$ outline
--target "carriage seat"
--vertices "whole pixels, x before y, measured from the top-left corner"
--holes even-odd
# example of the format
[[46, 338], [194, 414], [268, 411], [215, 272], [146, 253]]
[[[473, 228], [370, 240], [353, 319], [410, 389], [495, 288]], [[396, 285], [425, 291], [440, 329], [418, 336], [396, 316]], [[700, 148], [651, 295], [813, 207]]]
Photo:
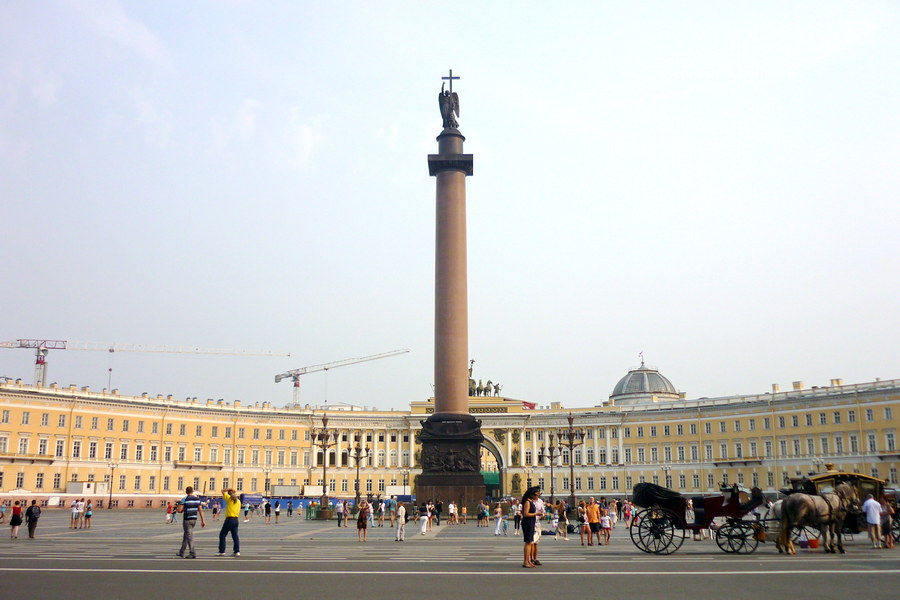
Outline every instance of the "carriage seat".
[[705, 496], [692, 496], [691, 499], [695, 516], [695, 524], [704, 524], [705, 506]]

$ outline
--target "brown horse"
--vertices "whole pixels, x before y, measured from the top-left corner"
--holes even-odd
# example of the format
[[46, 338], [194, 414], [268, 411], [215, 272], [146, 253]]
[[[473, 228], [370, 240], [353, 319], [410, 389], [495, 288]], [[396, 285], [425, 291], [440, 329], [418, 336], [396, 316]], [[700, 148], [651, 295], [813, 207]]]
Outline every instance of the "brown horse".
[[[781, 532], [776, 543], [779, 553], [784, 551], [791, 555], [796, 553], [790, 533], [794, 528], [806, 526], [815, 527], [820, 531], [825, 552], [835, 553], [837, 548], [840, 553], [844, 553], [842, 542], [843, 523], [850, 509], [859, 507], [858, 496], [855, 488], [846, 483], [841, 483], [835, 487], [834, 491], [816, 495], [793, 493], [781, 502]], [[835, 538], [837, 542], [835, 549]]]

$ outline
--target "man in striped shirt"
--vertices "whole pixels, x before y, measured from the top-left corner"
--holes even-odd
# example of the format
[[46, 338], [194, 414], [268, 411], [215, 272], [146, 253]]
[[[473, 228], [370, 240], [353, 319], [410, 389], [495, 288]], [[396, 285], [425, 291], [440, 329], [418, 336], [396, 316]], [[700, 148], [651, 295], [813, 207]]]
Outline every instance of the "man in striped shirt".
[[[201, 524], [201, 528], [205, 527], [205, 521], [202, 509], [200, 497], [194, 495], [193, 487], [189, 486], [185, 489], [186, 495], [178, 504], [177, 513], [183, 513], [183, 539], [181, 548], [177, 555], [178, 557], [196, 558], [194, 546], [193, 535], [194, 526], [199, 518]], [[184, 554], [188, 551], [187, 555]]]

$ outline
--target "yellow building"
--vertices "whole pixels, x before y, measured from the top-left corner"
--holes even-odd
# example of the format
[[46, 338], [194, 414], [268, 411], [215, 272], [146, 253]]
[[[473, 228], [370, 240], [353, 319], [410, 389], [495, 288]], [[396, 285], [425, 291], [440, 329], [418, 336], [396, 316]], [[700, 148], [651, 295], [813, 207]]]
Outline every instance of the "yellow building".
[[[76, 387], [37, 387], [0, 379], [0, 500], [30, 498], [65, 502], [76, 494], [121, 507], [151, 507], [179, 496], [187, 484], [206, 494], [231, 486], [246, 492], [317, 496], [325, 484], [330, 497], [353, 498], [357, 473], [354, 446], [370, 450], [359, 466], [360, 494], [382, 495], [415, 491], [420, 423], [433, 409], [433, 399], [411, 403], [409, 411], [375, 411], [349, 407], [329, 407], [327, 428], [333, 433], [332, 444], [324, 451], [314, 443], [325, 413], [319, 409], [209, 400], [122, 396], [115, 390], [98, 392]], [[690, 494], [717, 490], [721, 482], [740, 483], [774, 493], [790, 477], [820, 470], [823, 463], [832, 462], [841, 470], [863, 472], [897, 484], [900, 455], [895, 441], [900, 420], [900, 379], [849, 385], [835, 379], [826, 387], [806, 388], [798, 381], [790, 391], [718, 398], [688, 399], [655, 369], [643, 365], [628, 372], [603, 406], [570, 409], [555, 401], [545, 407], [503, 397], [471, 397], [469, 409], [481, 419], [484, 440], [483, 465], [498, 479], [495, 495], [519, 495], [529, 480], [558, 496], [626, 496], [637, 482], [650, 481]], [[568, 445], [569, 416], [574, 429], [584, 431]]]

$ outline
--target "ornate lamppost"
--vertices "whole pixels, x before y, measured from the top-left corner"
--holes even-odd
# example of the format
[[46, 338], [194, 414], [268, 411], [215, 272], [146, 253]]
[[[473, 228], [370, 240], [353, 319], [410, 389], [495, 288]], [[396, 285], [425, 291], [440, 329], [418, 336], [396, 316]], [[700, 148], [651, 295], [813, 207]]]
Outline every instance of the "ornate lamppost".
[[403, 485], [404, 495], [409, 495], [408, 484], [408, 478], [410, 473], [410, 469], [405, 467], [400, 469], [400, 473], [402, 474], [403, 478]]
[[664, 471], [665, 477], [665, 487], [670, 488], [672, 487], [669, 473], [672, 467], [667, 464], [663, 464], [665, 465], [661, 465], [661, 469]]
[[555, 492], [554, 469], [554, 464], [561, 454], [561, 447], [556, 445], [557, 437], [554, 432], [550, 432], [548, 435], [549, 446], [541, 446], [538, 456], [538, 460], [542, 462], [549, 461], [551, 481], [550, 486], [551, 496], [550, 500], [551, 504], [555, 504]]
[[534, 471], [534, 468], [530, 466], [527, 466], [523, 468], [526, 475], [526, 484], [529, 489], [532, 485], [532, 480], [531, 476]]
[[814, 467], [813, 474], [818, 473], [822, 470], [822, 466], [825, 462], [825, 460], [818, 456], [813, 456], [812, 462]]
[[109, 500], [108, 504], [107, 509], [112, 509], [112, 495], [114, 474], [115, 470], [119, 465], [115, 462], [111, 462], [107, 464], [111, 471], [109, 482]]
[[576, 501], [575, 495], [574, 476], [574, 448], [583, 444], [586, 435], [584, 429], [573, 427], [574, 418], [571, 411], [567, 418], [568, 424], [568, 428], [559, 430], [560, 445], [566, 446], [569, 451], [569, 464], [570, 476], [569, 481], [570, 495], [569, 510], [574, 509]]
[[327, 428], [328, 419], [326, 414], [322, 416], [322, 427], [313, 429], [312, 436], [312, 443], [318, 448], [322, 449], [323, 485], [323, 492], [320, 504], [320, 510], [326, 510], [328, 506], [328, 488], [327, 475], [328, 449], [337, 444], [337, 435], [335, 430]]
[[270, 492], [270, 473], [272, 472], [272, 468], [270, 466], [266, 466], [262, 469], [265, 477], [264, 480], [264, 494], [269, 496]]
[[349, 450], [349, 455], [355, 460], [356, 466], [355, 495], [355, 505], [358, 506], [360, 499], [360, 464], [362, 460], [371, 456], [371, 450], [367, 447], [363, 447], [361, 446], [359, 437], [357, 436], [354, 447]]

